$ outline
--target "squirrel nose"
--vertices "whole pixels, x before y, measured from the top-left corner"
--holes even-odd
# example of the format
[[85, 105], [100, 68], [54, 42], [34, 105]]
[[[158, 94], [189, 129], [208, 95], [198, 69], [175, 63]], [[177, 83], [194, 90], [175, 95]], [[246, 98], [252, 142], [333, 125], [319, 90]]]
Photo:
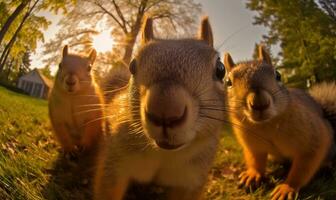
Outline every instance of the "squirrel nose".
[[74, 86], [76, 83], [76, 79], [69, 77], [68, 77], [65, 82], [68, 86]]
[[161, 87], [156, 87], [149, 89], [146, 95], [145, 117], [148, 121], [157, 126], [162, 126], [172, 128], [183, 124], [186, 120], [188, 116], [188, 108], [186, 99], [184, 91], [178, 87], [165, 87], [164, 89]]
[[252, 91], [249, 95], [248, 93], [247, 100], [248, 106], [253, 110], [259, 111], [263, 111], [269, 108], [270, 106], [270, 97], [268, 93], [266, 91], [262, 90], [257, 90], [253, 92]]
[[[163, 114], [166, 114], [164, 113], [160, 113], [160, 114], [156, 112], [152, 113], [145, 111], [146, 113], [146, 118], [152, 123], [157, 126], [163, 126], [172, 128], [182, 124], [185, 120], [187, 115], [187, 107], [185, 107], [183, 113], [177, 112], [167, 112], [168, 116]], [[164, 115], [159, 115], [162, 114]]]

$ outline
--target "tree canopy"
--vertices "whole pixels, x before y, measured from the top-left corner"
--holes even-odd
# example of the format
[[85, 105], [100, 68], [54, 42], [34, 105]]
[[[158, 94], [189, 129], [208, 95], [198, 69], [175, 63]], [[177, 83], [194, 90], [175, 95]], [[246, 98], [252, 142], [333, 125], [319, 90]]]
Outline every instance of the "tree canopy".
[[[176, 32], [182, 33], [190, 33], [195, 27], [195, 22], [198, 20], [201, 9], [201, 5], [191, 0], [83, 0], [69, 7], [69, 13], [63, 17], [59, 24], [61, 27], [59, 32], [56, 37], [45, 45], [44, 56], [46, 54], [45, 63], [50, 64], [54, 64], [58, 62], [59, 58], [59, 50], [63, 45], [67, 44], [80, 52], [87, 50], [92, 46], [92, 36], [97, 33], [97, 26], [111, 30], [111, 37], [113, 37], [116, 43], [113, 49], [113, 57], [128, 63], [131, 58], [138, 34], [145, 15], [151, 16], [155, 21], [157, 29], [156, 31], [160, 32], [163, 37], [176, 34]], [[104, 61], [109, 60], [110, 52], [104, 55]]]
[[285, 0], [281, 1], [273, 0], [249, 0], [246, 4], [249, 9], [257, 12], [253, 22], [258, 25], [262, 25], [268, 28], [268, 33], [263, 38], [266, 44], [271, 45], [280, 45], [281, 51], [279, 55], [282, 61], [280, 66], [286, 74], [287, 80], [293, 83], [297, 86], [305, 87], [306, 82], [318, 82], [332, 80], [336, 80], [336, 35], [335, 6], [335, 2], [330, 0], [321, 0], [317, 2], [313, 0]]
[[44, 41], [44, 35], [43, 31], [47, 29], [50, 23], [46, 18], [37, 14], [39, 11], [46, 10], [57, 13], [61, 10], [64, 13], [66, 13], [66, 5], [72, 3], [74, 0], [14, 0], [12, 1], [0, 1], [0, 15], [2, 16], [0, 19], [0, 81], [4, 83], [13, 83], [19, 75], [30, 70], [30, 54], [36, 50], [38, 41]]

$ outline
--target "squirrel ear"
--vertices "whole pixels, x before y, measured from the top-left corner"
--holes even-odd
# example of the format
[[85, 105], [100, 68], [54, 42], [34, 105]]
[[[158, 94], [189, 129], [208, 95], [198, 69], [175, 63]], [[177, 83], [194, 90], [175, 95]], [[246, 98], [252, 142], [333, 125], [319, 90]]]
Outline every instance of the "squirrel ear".
[[68, 55], [68, 45], [65, 45], [63, 49], [62, 57], [63, 56], [64, 57]]
[[228, 69], [226, 70], [231, 71], [235, 65], [235, 64], [230, 54], [229, 53], [225, 53], [224, 56], [224, 66]]
[[96, 58], [97, 54], [96, 50], [94, 49], [92, 49], [88, 57], [89, 60], [91, 65], [93, 64]]
[[203, 18], [201, 22], [200, 32], [199, 35], [199, 39], [200, 39], [206, 42], [209, 46], [213, 47], [213, 35], [211, 25], [210, 25], [208, 17], [207, 16]]
[[154, 38], [153, 27], [153, 19], [149, 17], [145, 17], [142, 29], [142, 42], [140, 43], [145, 44], [151, 40], [155, 39]]
[[259, 59], [267, 63], [268, 64], [272, 65], [272, 63], [271, 59], [269, 55], [265, 50], [263, 45], [259, 45], [258, 50]]

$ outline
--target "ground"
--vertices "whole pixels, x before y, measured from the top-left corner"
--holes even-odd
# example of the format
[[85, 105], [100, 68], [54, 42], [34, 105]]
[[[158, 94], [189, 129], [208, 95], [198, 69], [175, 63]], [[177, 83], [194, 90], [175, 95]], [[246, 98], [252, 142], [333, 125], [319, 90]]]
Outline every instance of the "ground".
[[[50, 127], [50, 123], [48, 119], [47, 101], [33, 98], [12, 92], [0, 86], [0, 199], [23, 199], [28, 200], [49, 199], [53, 200], [78, 199], [89, 199], [91, 190], [90, 185], [91, 181], [87, 178], [86, 174], [90, 174], [92, 167], [89, 160], [73, 160], [65, 158], [60, 151], [59, 145], [55, 141]], [[221, 140], [221, 144], [213, 167], [210, 174], [208, 184], [205, 191], [207, 200], [269, 199], [269, 193], [275, 185], [285, 178], [286, 171], [283, 166], [272, 164], [269, 165], [268, 170], [269, 177], [262, 186], [262, 187], [255, 191], [244, 190], [237, 187], [238, 174], [244, 169], [241, 150], [228, 128], [223, 134]], [[325, 169], [318, 173], [317, 177], [308, 186], [304, 188], [300, 194], [300, 199], [335, 199], [336, 193], [336, 169]], [[160, 193], [160, 188], [155, 187], [147, 191]], [[137, 194], [143, 191], [140, 186], [132, 191]], [[135, 199], [135, 195], [130, 194], [128, 199]], [[77, 172], [86, 171], [85, 175]]]

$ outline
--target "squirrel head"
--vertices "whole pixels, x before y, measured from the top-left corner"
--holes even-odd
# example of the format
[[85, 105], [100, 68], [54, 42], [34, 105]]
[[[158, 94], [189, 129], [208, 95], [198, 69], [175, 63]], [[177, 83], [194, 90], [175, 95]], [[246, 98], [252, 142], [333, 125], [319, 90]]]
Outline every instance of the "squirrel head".
[[215, 108], [222, 107], [224, 103], [221, 93], [222, 85], [222, 81], [225, 71], [223, 64], [221, 63], [217, 53], [213, 47], [213, 43], [211, 28], [207, 18], [202, 20], [200, 35], [194, 39], [164, 40], [155, 38], [153, 32], [153, 19], [147, 18], [142, 29], [142, 45], [137, 54], [131, 62], [129, 67], [132, 74], [130, 82], [131, 94], [132, 113], [135, 113], [133, 117], [138, 119], [145, 134], [156, 147], [169, 150], [173, 149], [177, 150], [191, 143], [195, 138], [213, 134], [213, 132], [208, 130], [218, 126], [214, 125], [221, 122], [210, 118], [219, 118], [224, 114], [220, 111], [216, 110], [206, 109], [211, 107]]
[[257, 60], [242, 62], [235, 64], [231, 57], [227, 52], [224, 56], [224, 64], [228, 73], [224, 81], [227, 88], [228, 97], [228, 103], [231, 108], [235, 110], [235, 113], [244, 114], [248, 120], [254, 123], [258, 123], [268, 121], [277, 116], [285, 110], [288, 102], [287, 91], [281, 82], [281, 78], [280, 73], [276, 70], [272, 64], [271, 58], [261, 45], [258, 48], [259, 59]]
[[92, 84], [92, 79], [91, 70], [97, 55], [96, 50], [93, 49], [88, 56], [82, 56], [73, 54], [69, 54], [67, 44], [63, 49], [62, 57], [57, 74], [57, 80], [60, 84], [62, 89], [70, 94], [75, 94], [79, 92], [83, 91], [87, 88]]

